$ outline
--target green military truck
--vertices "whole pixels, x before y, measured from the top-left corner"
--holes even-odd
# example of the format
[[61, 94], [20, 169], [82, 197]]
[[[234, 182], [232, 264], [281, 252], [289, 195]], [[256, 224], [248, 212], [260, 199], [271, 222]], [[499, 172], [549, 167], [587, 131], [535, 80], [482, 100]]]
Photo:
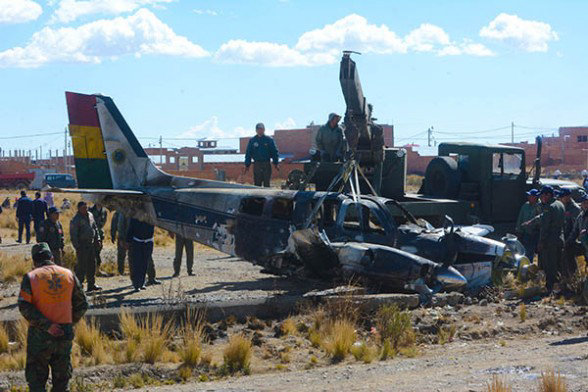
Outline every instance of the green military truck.
[[[542, 141], [538, 140], [538, 153], [532, 170], [528, 171], [525, 151], [517, 147], [468, 143], [441, 143], [438, 148], [438, 156], [432, 159], [426, 169], [421, 188], [416, 194], [405, 193], [406, 158], [403, 150], [398, 148], [385, 148], [380, 196], [397, 200], [402, 206], [416, 217], [425, 219], [435, 226], [442, 225], [446, 215], [450, 216], [456, 224], [472, 224], [479, 223], [492, 225], [495, 229], [495, 237], [513, 231], [519, 210], [526, 199], [526, 190], [548, 184], [558, 188], [569, 188], [578, 196], [581, 187], [574, 182], [551, 179], [540, 179], [536, 173], [540, 173], [540, 150]], [[316, 190], [326, 190], [332, 179], [341, 168], [342, 163], [306, 163], [305, 168], [306, 175], [311, 176], [308, 181], [315, 184]], [[366, 183], [361, 183], [362, 193], [369, 193], [369, 188]], [[368, 181], [373, 174], [369, 170], [365, 170]], [[400, 218], [403, 214], [398, 210], [395, 214]]]

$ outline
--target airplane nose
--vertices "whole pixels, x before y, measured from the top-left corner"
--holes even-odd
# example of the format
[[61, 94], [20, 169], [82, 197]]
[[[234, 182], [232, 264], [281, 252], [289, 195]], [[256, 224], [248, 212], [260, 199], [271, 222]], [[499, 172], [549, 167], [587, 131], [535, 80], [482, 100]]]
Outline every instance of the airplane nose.
[[437, 281], [442, 284], [444, 288], [457, 288], [465, 286], [467, 283], [467, 279], [458, 271], [453, 267], [448, 266], [444, 267], [441, 267], [436, 276]]

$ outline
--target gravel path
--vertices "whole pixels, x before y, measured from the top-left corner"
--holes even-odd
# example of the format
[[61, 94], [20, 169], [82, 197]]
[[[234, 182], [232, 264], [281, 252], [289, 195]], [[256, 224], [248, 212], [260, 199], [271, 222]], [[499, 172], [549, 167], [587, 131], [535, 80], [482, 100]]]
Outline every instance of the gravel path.
[[397, 359], [369, 364], [340, 365], [305, 371], [270, 373], [203, 383], [192, 383], [163, 387], [149, 387], [142, 391], [177, 392], [201, 390], [206, 391], [398, 391], [406, 392], [445, 391], [467, 392], [486, 391], [486, 383], [491, 381], [493, 374], [504, 375], [513, 387], [513, 391], [535, 391], [541, 372], [554, 368], [564, 376], [568, 384], [568, 392], [588, 391], [588, 337], [575, 335], [556, 337], [552, 336], [530, 339], [507, 340], [505, 347], [495, 342], [457, 342], [441, 346], [427, 346], [423, 356], [412, 359]]

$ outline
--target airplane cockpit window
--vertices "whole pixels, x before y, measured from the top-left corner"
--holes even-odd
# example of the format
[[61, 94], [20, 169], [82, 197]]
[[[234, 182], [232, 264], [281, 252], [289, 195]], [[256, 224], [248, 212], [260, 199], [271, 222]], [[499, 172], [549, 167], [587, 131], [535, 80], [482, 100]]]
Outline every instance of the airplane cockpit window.
[[273, 200], [271, 215], [275, 219], [286, 220], [291, 220], [293, 212], [293, 200], [284, 198], [277, 198]]
[[328, 200], [323, 203], [320, 220], [322, 227], [328, 227], [333, 226], [336, 222], [338, 214], [339, 203], [335, 200]]
[[241, 204], [239, 210], [242, 213], [258, 216], [262, 216], [265, 202], [265, 198], [257, 197], [248, 197], [241, 200]]

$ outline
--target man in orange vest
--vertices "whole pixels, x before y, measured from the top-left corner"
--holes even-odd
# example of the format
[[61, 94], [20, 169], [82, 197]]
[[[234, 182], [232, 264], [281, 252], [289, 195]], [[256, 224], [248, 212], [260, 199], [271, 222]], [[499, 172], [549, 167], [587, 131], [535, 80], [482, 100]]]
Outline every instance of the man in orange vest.
[[72, 375], [71, 354], [74, 334], [73, 325], [79, 321], [88, 309], [88, 303], [80, 282], [70, 270], [53, 264], [53, 257], [48, 244], [43, 242], [33, 245], [32, 250], [34, 269], [23, 277], [18, 300], [18, 306], [21, 313], [29, 323], [25, 375], [30, 391], [45, 391], [51, 366], [53, 391], [67, 391], [69, 381]]

